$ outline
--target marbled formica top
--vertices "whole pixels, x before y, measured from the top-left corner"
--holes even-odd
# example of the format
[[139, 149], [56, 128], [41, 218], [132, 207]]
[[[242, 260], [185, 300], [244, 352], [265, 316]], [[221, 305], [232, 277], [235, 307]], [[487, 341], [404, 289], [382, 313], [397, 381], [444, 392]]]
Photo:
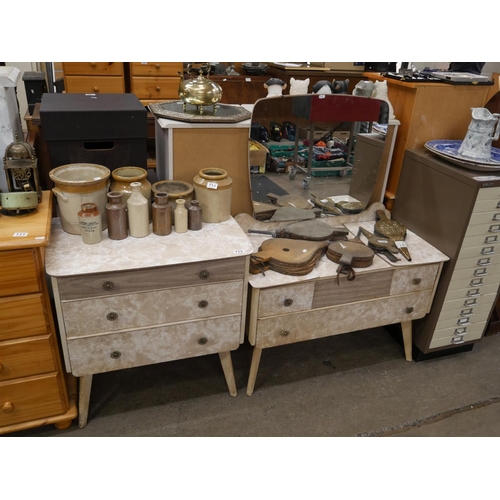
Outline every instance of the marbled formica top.
[[108, 238], [107, 230], [103, 231], [101, 243], [91, 245], [83, 243], [81, 236], [70, 234], [62, 230], [59, 218], [53, 218], [50, 242], [46, 249], [45, 264], [47, 274], [54, 277], [78, 275], [114, 271], [146, 268], [229, 258], [248, 255], [253, 252], [253, 248], [246, 235], [232, 217], [228, 220], [220, 223], [203, 223], [202, 230], [183, 233], [172, 233], [166, 236], [158, 236], [152, 233], [152, 228], [150, 224], [150, 234], [143, 238], [128, 237], [123, 240], [112, 240]]

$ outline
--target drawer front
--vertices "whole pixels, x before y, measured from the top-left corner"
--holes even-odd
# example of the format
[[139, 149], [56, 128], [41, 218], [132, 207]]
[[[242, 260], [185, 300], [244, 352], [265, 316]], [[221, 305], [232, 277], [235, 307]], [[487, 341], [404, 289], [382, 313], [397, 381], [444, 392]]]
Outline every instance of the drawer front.
[[179, 72], [183, 71], [183, 62], [132, 62], [130, 65], [130, 72], [132, 76], [144, 76], [149, 77], [153, 76], [168, 77], [179, 77]]
[[491, 300], [482, 304], [465, 306], [457, 304], [454, 308], [452, 307], [441, 311], [437, 325], [450, 319], [456, 319], [457, 321], [461, 320], [465, 324], [474, 323], [480, 321], [484, 321], [488, 316], [491, 310], [493, 303]]
[[465, 300], [473, 298], [479, 298], [485, 295], [496, 294], [499, 288], [498, 283], [493, 283], [482, 287], [470, 288], [464, 288], [456, 290], [448, 290], [444, 301], [445, 303], [456, 300], [460, 299]]
[[478, 199], [475, 204], [473, 210], [474, 214], [481, 212], [488, 212], [500, 209], [500, 197], [496, 197], [491, 199], [486, 199], [484, 200]]
[[39, 271], [36, 256], [33, 250], [27, 249], [28, 250], [4, 251], [0, 252], [0, 297], [12, 296], [37, 292], [42, 290], [38, 280]]
[[498, 224], [500, 221], [500, 210], [495, 208], [494, 210], [474, 213], [472, 213], [469, 221], [469, 225], [483, 224]]
[[233, 282], [148, 292], [67, 302], [63, 302], [62, 306], [66, 335], [69, 338], [92, 335], [129, 329], [149, 327], [164, 324], [241, 313], [242, 309], [243, 281]]
[[0, 381], [8, 380], [40, 374], [54, 372], [56, 368], [53, 356], [52, 335], [48, 334], [46, 335], [19, 340], [8, 341], [0, 343]]
[[484, 246], [496, 245], [500, 243], [500, 235], [497, 233], [492, 233], [486, 232], [488, 233], [482, 233], [478, 235], [464, 237], [462, 245], [462, 249], [471, 247]]
[[442, 307], [441, 312], [452, 310], [459, 311], [464, 310], [470, 308], [476, 308], [480, 306], [487, 306], [491, 307], [496, 298], [496, 293], [492, 293], [490, 294], [486, 294], [469, 297], [454, 299], [456, 300], [445, 300]]
[[[500, 187], [493, 187], [489, 188], [483, 188], [479, 190], [476, 201], [476, 204], [481, 201], [486, 200], [496, 200], [500, 201]], [[475, 212], [475, 208], [474, 206], [474, 210]]]
[[80, 376], [152, 364], [162, 362], [234, 350], [239, 346], [241, 319], [240, 315], [171, 325], [162, 327], [124, 332], [91, 337], [68, 339], [68, 348], [72, 373], [76, 376]]
[[246, 263], [246, 256], [232, 259], [225, 259], [188, 264], [182, 264], [160, 268], [156, 268], [81, 276], [62, 278], [57, 279], [61, 299], [66, 300], [82, 298], [121, 294], [194, 285], [201, 285], [218, 282], [243, 279], [245, 275]]
[[450, 284], [460, 281], [467, 280], [472, 280], [480, 278], [484, 278], [485, 279], [490, 276], [495, 276], [498, 278], [500, 274], [500, 264], [493, 264], [489, 266], [476, 266], [471, 268], [461, 269], [455, 270], [452, 277]]
[[85, 93], [89, 94], [100, 93], [121, 93], [125, 92], [124, 78], [119, 76], [108, 77], [90, 76], [67, 76], [65, 79], [65, 90], [69, 93]]
[[481, 337], [486, 325], [485, 321], [461, 327], [451, 327], [451, 328], [435, 330], [433, 336], [433, 340], [462, 336], [467, 338], [471, 338], [476, 339]]
[[[482, 331], [469, 334], [455, 335], [449, 337], [435, 338], [430, 342], [429, 348], [431, 349], [441, 347], [451, 347], [462, 344], [472, 341], [480, 339], [482, 336]], [[483, 327], [484, 330], [485, 323], [484, 322]]]
[[291, 314], [284, 316], [277, 316], [258, 320], [257, 328], [256, 347], [264, 348], [329, 336], [359, 330], [381, 326], [397, 322], [417, 319], [422, 317], [426, 314], [432, 295], [431, 290], [412, 294], [403, 295], [339, 306]]
[[174, 99], [180, 97], [178, 92], [180, 77], [131, 77], [131, 91], [140, 99]]
[[462, 277], [455, 277], [455, 273], [450, 282], [448, 289], [450, 291], [465, 289], [472, 290], [477, 288], [479, 289], [485, 286], [488, 286], [496, 283], [498, 287], [500, 280], [500, 274], [488, 274], [480, 276], [464, 278]]
[[61, 415], [67, 411], [67, 406], [62, 397], [63, 392], [60, 386], [58, 372], [31, 377], [28, 377], [11, 381], [0, 382], [0, 426], [13, 424], [52, 416]]
[[394, 272], [390, 294], [395, 295], [433, 289], [438, 272], [440, 268], [440, 264], [432, 264], [434, 265], [418, 266], [403, 269], [405, 268], [398, 268], [394, 270]]
[[258, 313], [259, 317], [263, 317], [281, 314], [286, 314], [292, 312], [302, 311], [311, 309], [312, 305], [314, 290], [314, 283], [304, 283], [294, 285], [265, 289], [261, 289], [259, 296], [259, 302]]
[[[458, 257], [456, 266], [462, 266], [461, 262], [463, 261], [467, 262], [471, 259], [477, 259], [490, 258], [490, 262], [496, 263], [500, 262], [500, 246], [497, 244], [493, 244], [489, 245], [484, 245], [472, 247], [462, 247]], [[474, 264], [471, 265], [462, 267], [473, 267], [474, 265]]]
[[113, 76], [121, 76], [124, 74], [122, 62], [65, 62], [63, 65], [63, 69], [64, 75], [90, 75]]
[[385, 270], [379, 272], [360, 274], [359, 273], [353, 281], [348, 281], [345, 276], [341, 276], [339, 285], [336, 278], [317, 281], [315, 285], [313, 304], [314, 309], [322, 307], [326, 307], [389, 296], [394, 270]]
[[500, 233], [500, 221], [489, 221], [491, 222], [472, 224], [474, 225], [469, 225], [466, 232], [465, 237], [470, 237], [484, 235], [482, 236], [493, 235]]
[[44, 303], [42, 294], [33, 294], [30, 295], [4, 299], [0, 299], [0, 341], [23, 337], [27, 337], [47, 333], [48, 326], [45, 311]]

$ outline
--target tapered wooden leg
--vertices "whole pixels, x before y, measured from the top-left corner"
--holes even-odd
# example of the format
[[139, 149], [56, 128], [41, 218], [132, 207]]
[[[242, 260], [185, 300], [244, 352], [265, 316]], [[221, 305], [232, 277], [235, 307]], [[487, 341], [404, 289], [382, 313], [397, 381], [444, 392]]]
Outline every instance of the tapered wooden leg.
[[222, 352], [218, 353], [220, 358], [221, 363], [224, 374], [229, 391], [230, 395], [234, 397], [237, 396], [236, 382], [235, 381], [234, 373], [230, 351], [226, 352]]
[[254, 347], [253, 351], [249, 376], [247, 387], [247, 396], [251, 396], [253, 394], [256, 378], [258, 371], [259, 366], [262, 352], [262, 349]]
[[90, 375], [79, 377], [79, 410], [78, 408], [79, 416], [79, 427], [84, 428], [87, 424], [89, 407], [89, 403], [93, 376]]
[[407, 321], [401, 322], [403, 341], [404, 348], [406, 361], [412, 362], [412, 321]]

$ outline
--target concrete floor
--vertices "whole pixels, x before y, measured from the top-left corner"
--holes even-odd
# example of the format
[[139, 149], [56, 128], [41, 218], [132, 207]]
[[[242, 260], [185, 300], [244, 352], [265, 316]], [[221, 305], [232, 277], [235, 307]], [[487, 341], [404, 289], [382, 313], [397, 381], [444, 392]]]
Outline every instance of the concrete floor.
[[232, 354], [238, 393], [236, 397], [229, 396], [217, 354], [103, 374], [94, 376], [88, 424], [81, 430], [75, 422], [68, 430], [58, 430], [52, 425], [14, 433], [9, 436], [67, 437], [114, 436], [193, 437], [216, 436], [360, 437], [461, 436], [500, 437], [500, 335], [485, 337], [469, 352], [418, 362], [406, 362], [397, 336], [391, 336], [383, 327], [264, 350], [262, 356], [254, 394], [250, 398], [245, 391], [252, 350], [247, 342]]

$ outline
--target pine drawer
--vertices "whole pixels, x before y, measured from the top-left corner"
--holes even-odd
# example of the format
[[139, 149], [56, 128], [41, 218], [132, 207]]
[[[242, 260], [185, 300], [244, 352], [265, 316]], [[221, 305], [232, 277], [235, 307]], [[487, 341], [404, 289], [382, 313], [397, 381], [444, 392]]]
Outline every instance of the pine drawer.
[[132, 62], [129, 64], [130, 68], [130, 73], [132, 76], [163, 77], [179, 77], [179, 73], [182, 73], [183, 69], [183, 62]]
[[82, 76], [90, 75], [113, 76], [123, 76], [124, 73], [123, 62], [63, 62], [63, 71], [64, 75], [84, 75]]
[[131, 92], [135, 94], [140, 99], [174, 99], [179, 97], [179, 87], [180, 77], [131, 77]]
[[31, 293], [40, 291], [41, 289], [38, 279], [38, 269], [37, 262], [34, 250], [30, 249], [23, 250], [5, 251], [0, 252], [0, 297], [12, 296]]
[[123, 76], [65, 76], [65, 90], [69, 93], [83, 93], [87, 94], [104, 93], [125, 93], [125, 85]]

